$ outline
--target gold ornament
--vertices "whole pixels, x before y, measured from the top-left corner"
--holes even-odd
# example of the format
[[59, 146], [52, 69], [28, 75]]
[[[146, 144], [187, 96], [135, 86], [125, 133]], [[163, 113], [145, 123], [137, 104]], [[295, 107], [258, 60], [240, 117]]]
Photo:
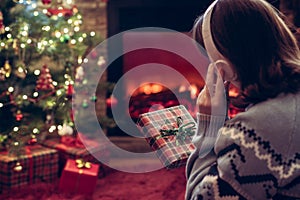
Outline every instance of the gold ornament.
[[17, 63], [17, 68], [14, 73], [16, 76], [22, 79], [24, 79], [26, 76], [27, 71], [25, 67], [25, 64], [23, 63], [19, 63], [18, 65]]
[[1, 68], [0, 69], [0, 81], [4, 81], [5, 79], [5, 73], [6, 73], [3, 67]]
[[17, 162], [13, 169], [15, 172], [21, 172], [23, 168], [21, 164], [19, 163], [21, 162]]
[[10, 76], [12, 68], [11, 67], [8, 60], [6, 60], [3, 69], [4, 67], [5, 73], [5, 77], [8, 78]]

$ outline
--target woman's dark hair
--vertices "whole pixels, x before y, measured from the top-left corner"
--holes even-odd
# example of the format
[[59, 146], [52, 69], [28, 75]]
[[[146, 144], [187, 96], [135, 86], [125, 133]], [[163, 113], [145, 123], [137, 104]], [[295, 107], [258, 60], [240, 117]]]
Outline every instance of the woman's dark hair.
[[297, 93], [300, 89], [300, 52], [295, 38], [290, 30], [279, 16], [278, 11], [269, 4], [260, 0], [219, 0], [213, 9], [211, 20], [211, 30], [213, 39], [216, 47], [221, 54], [231, 62], [237, 74], [238, 80], [241, 84], [241, 92], [246, 101], [250, 103], [256, 103], [267, 99], [276, 97], [279, 93]]

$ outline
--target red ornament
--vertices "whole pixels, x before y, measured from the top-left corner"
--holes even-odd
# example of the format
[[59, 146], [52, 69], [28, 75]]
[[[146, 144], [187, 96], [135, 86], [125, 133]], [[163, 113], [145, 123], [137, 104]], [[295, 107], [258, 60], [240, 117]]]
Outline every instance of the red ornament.
[[45, 5], [51, 4], [51, 0], [42, 0], [42, 3]]
[[21, 121], [23, 117], [23, 115], [20, 110], [18, 110], [16, 116], [16, 121]]
[[67, 96], [70, 97], [74, 94], [74, 88], [72, 84], [69, 84], [67, 90]]
[[65, 17], [69, 17], [73, 15], [73, 10], [71, 9], [61, 8], [63, 9], [55, 8], [48, 8], [47, 11], [48, 11], [47, 15], [49, 16], [53, 16], [60, 15], [60, 14]]
[[54, 89], [54, 85], [52, 83], [52, 76], [51, 76], [49, 68], [48, 69], [47, 65], [44, 65], [41, 71], [41, 74], [40, 74], [36, 83], [36, 90], [41, 90], [43, 91], [52, 90]]

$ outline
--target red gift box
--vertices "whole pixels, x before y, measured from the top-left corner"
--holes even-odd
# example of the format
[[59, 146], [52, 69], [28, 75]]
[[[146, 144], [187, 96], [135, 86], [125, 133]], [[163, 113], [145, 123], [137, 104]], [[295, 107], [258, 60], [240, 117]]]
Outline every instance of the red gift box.
[[183, 105], [178, 105], [180, 106], [176, 106], [155, 111], [146, 113], [140, 115], [138, 123], [142, 133], [145, 135], [147, 141], [152, 148], [156, 153], [158, 157], [165, 167], [170, 168], [174, 168], [179, 167], [185, 165], [188, 158], [191, 153], [195, 148], [192, 142], [192, 138], [195, 133], [196, 129], [196, 124], [194, 119]]
[[80, 160], [76, 160], [68, 159], [61, 176], [59, 184], [59, 190], [62, 192], [78, 193], [83, 194], [92, 194], [95, 188], [98, 177], [99, 165], [97, 164], [87, 162]]
[[49, 182], [54, 180], [58, 178], [58, 154], [56, 150], [43, 147], [39, 145], [34, 145], [32, 146], [26, 146], [23, 154], [19, 156], [9, 155], [8, 152], [0, 152], [0, 189], [18, 188], [19, 187], [33, 183], [42, 182]]

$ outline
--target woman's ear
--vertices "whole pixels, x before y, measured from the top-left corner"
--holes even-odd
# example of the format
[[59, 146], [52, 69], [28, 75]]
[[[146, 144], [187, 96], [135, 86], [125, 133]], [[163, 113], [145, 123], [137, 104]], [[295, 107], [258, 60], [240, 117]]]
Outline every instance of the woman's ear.
[[217, 60], [215, 63], [215, 65], [217, 69], [222, 77], [224, 81], [232, 81], [236, 80], [237, 76], [236, 78], [236, 73], [234, 71], [232, 67], [227, 61], [223, 60]]

